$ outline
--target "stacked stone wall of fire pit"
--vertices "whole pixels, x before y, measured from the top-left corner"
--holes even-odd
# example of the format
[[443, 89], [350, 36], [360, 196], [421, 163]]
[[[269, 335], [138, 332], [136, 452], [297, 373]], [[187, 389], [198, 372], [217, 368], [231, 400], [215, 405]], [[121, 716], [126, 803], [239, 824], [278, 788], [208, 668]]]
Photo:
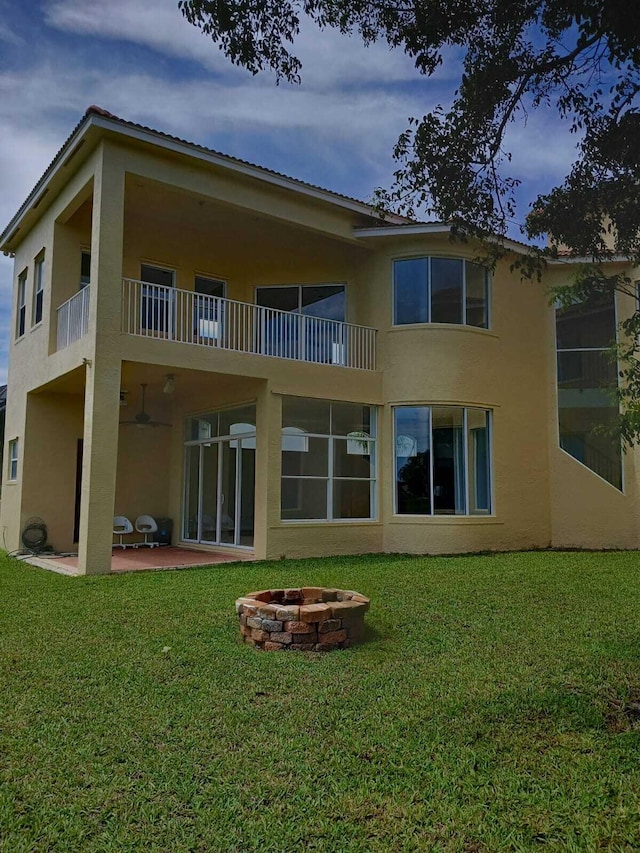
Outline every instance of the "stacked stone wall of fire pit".
[[364, 616], [370, 605], [369, 599], [355, 591], [313, 587], [267, 590], [249, 593], [236, 601], [236, 608], [244, 641], [266, 651], [287, 650], [312, 651], [328, 651], [338, 648], [346, 648], [362, 639], [364, 632]]

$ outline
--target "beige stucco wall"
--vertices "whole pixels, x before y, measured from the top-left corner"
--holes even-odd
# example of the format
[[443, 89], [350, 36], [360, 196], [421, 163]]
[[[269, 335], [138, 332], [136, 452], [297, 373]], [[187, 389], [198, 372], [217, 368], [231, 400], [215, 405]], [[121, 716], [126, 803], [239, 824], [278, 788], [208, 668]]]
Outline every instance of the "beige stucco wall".
[[[193, 290], [196, 273], [227, 281], [227, 297], [238, 301], [254, 303], [256, 286], [288, 284], [339, 282], [349, 285], [355, 277], [361, 259], [369, 250], [300, 227], [295, 222], [283, 224], [274, 209], [274, 219], [260, 218], [227, 205], [205, 205], [198, 196], [189, 196], [184, 192], [177, 195], [175, 189], [155, 181], [138, 186], [134, 177], [129, 175], [130, 199], [126, 207], [123, 276], [139, 280], [141, 262], [155, 264], [175, 270], [175, 284], [178, 289]], [[152, 163], [156, 178], [165, 176], [160, 164]], [[355, 313], [348, 296], [347, 312], [350, 319]], [[127, 164], [128, 168], [135, 168], [135, 163]]]
[[[18, 481], [12, 484], [7, 483], [7, 452], [3, 474], [3, 498], [0, 513], [0, 522], [8, 550], [19, 548], [23, 519], [22, 504], [33, 505], [33, 500], [26, 489], [23, 475], [28, 393], [78, 367], [91, 348], [89, 336], [63, 351], [49, 356], [56, 333], [57, 294], [52, 293], [52, 281], [55, 270], [56, 281], [78, 280], [75, 262], [68, 250], [69, 242], [84, 240], [79, 224], [71, 227], [68, 233], [69, 241], [58, 244], [54, 237], [58, 224], [71, 218], [90, 192], [99, 157], [94, 153], [70, 179], [63, 191], [52, 202], [45, 216], [25, 235], [16, 252], [14, 264], [14, 284], [11, 310], [7, 407], [5, 437], [5, 451], [8, 440], [19, 438]], [[34, 260], [44, 251], [44, 267], [43, 322], [34, 327], [32, 321], [34, 277]], [[23, 337], [16, 341], [16, 298], [18, 275], [27, 270], [26, 317], [26, 331]]]
[[[133, 521], [140, 515], [146, 514], [155, 517], [165, 517], [168, 513], [172, 484], [170, 460], [171, 447], [170, 434], [165, 428], [141, 430], [134, 426], [120, 427], [114, 515], [125, 515]], [[123, 419], [133, 414], [133, 409], [123, 414]], [[135, 411], [139, 410], [136, 403]]]
[[[22, 503], [20, 509], [20, 528], [29, 517], [38, 516], [45, 520], [48, 530], [48, 541], [56, 550], [69, 551], [76, 549], [73, 535], [78, 441], [83, 435], [83, 398], [78, 395], [47, 393], [30, 393], [27, 403], [27, 414], [24, 435], [24, 462], [21, 481], [22, 489]], [[19, 484], [7, 484], [7, 491], [17, 490]]]
[[[538, 285], [522, 283], [510, 273], [508, 260], [498, 266], [491, 282], [491, 328], [487, 330], [440, 324], [393, 327], [392, 322], [392, 265], [395, 258], [429, 255], [474, 258], [473, 246], [453, 244], [445, 237], [435, 235], [378, 242], [378, 251], [363, 275], [372, 291], [365, 321], [379, 328], [379, 356], [384, 378], [383, 393], [385, 404], [382, 420], [382, 505], [385, 550], [435, 553], [548, 546], [551, 538], [550, 522], [547, 425], [549, 420], [547, 390], [551, 378], [545, 347], [540, 345], [549, 320], [544, 289]], [[493, 517], [423, 517], [394, 515], [393, 406], [398, 404], [476, 406], [493, 410]]]

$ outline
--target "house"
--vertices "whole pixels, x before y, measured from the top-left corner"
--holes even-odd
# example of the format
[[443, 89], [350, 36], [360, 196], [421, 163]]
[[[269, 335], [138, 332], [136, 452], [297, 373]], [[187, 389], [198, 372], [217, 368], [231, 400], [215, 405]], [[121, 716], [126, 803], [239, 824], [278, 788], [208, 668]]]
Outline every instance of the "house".
[[[553, 546], [638, 548], [638, 455], [622, 454], [616, 441], [592, 427], [616, 414], [609, 390], [617, 378], [603, 350], [615, 334], [615, 322], [635, 309], [626, 297], [554, 313], [543, 286], [519, 281], [506, 258], [492, 274], [474, 262], [474, 246], [452, 242], [447, 225], [378, 217], [366, 204], [130, 122], [91, 106], [0, 238], [0, 249], [16, 257], [1, 518], [7, 550], [19, 547], [23, 523], [35, 514], [46, 520], [52, 545], [62, 551], [78, 550], [80, 571], [97, 574], [111, 570], [113, 515], [172, 518], [174, 543], [265, 558], [375, 552], [446, 553]], [[547, 283], [567, 282], [571, 269], [560, 262], [549, 270]]]

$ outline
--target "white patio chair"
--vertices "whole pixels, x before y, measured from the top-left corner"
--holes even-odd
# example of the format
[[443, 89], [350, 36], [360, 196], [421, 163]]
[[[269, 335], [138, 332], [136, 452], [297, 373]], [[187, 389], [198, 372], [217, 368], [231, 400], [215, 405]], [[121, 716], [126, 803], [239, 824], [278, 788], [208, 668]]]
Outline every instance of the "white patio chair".
[[160, 543], [153, 541], [149, 541], [149, 536], [158, 531], [157, 522], [150, 515], [141, 515], [136, 518], [135, 525], [136, 531], [144, 535], [144, 542], [140, 543], [137, 543], [135, 547], [151, 547], [149, 548], [159, 547]]
[[113, 520], [113, 535], [119, 537], [119, 542], [113, 544], [113, 548], [118, 547], [124, 549], [134, 547], [132, 543], [124, 543], [123, 536], [132, 534], [134, 529], [130, 520], [124, 516], [115, 516]]

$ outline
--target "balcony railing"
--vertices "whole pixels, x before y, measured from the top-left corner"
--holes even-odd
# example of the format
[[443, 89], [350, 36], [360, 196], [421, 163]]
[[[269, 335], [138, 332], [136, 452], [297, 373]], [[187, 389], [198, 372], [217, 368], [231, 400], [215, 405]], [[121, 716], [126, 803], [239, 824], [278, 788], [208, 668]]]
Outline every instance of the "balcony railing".
[[87, 333], [88, 328], [90, 287], [86, 286], [57, 308], [57, 350], [61, 350], [82, 337]]
[[322, 364], [331, 364], [365, 370], [375, 370], [375, 329], [321, 318], [302, 315], [129, 279], [123, 281], [123, 333], [214, 348]]

